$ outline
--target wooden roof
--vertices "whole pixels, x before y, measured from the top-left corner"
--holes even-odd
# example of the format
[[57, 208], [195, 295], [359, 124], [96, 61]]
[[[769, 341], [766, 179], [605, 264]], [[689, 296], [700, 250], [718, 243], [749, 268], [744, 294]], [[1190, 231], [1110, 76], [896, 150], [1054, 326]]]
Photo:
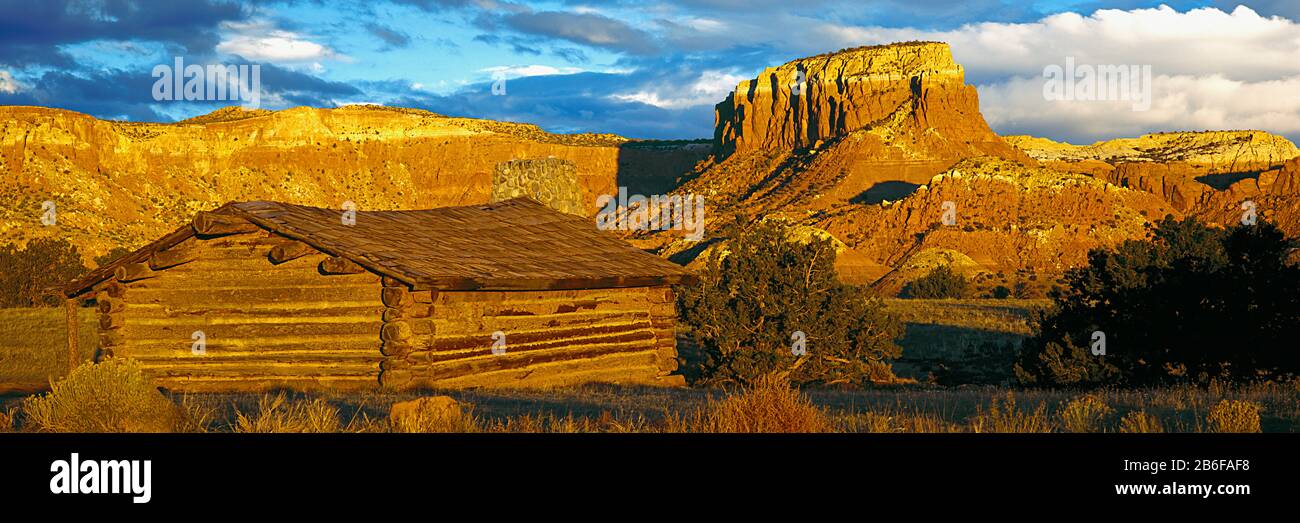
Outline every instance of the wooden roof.
[[[694, 278], [686, 268], [634, 247], [608, 233], [596, 230], [594, 221], [558, 212], [526, 197], [490, 204], [408, 211], [357, 211], [354, 226], [341, 223], [342, 211], [266, 201], [228, 203], [210, 214], [242, 219], [272, 233], [305, 243], [324, 253], [345, 258], [373, 272], [405, 282], [418, 290], [531, 290], [632, 287], [683, 283]], [[146, 261], [151, 255], [199, 234], [202, 212], [194, 222], [69, 284], [63, 291], [72, 297], [111, 277], [118, 266]]]

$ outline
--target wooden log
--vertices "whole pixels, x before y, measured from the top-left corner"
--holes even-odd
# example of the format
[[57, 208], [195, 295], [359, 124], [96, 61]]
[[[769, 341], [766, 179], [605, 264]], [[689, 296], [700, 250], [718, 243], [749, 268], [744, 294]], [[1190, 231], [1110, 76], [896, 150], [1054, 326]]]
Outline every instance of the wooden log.
[[413, 302], [410, 291], [403, 287], [384, 287], [381, 292], [381, 297], [382, 301], [386, 306], [394, 308], [403, 309], [410, 306]]
[[97, 298], [97, 310], [103, 314], [115, 313], [124, 310], [125, 305], [125, 301], [120, 299], [115, 299], [108, 296], [101, 296]]
[[379, 381], [382, 387], [392, 389], [398, 389], [403, 388], [412, 382], [412, 372], [408, 370], [383, 370], [379, 375]]
[[[649, 337], [643, 332], [633, 332], [629, 333], [617, 333], [578, 337], [535, 340], [527, 342], [511, 342], [508, 337], [505, 354], [514, 354], [568, 352], [591, 346], [615, 346], [634, 347], [638, 350], [651, 350], [655, 349]], [[424, 349], [414, 350], [407, 356], [409, 360], [431, 363], [446, 362], [473, 358], [493, 354], [490, 339], [488, 343], [455, 351], [450, 351], [435, 347], [431, 350]]]
[[187, 247], [177, 246], [172, 248], [154, 253], [148, 261], [148, 266], [154, 270], [161, 270], [191, 262], [198, 258], [199, 250], [193, 247]]
[[654, 353], [630, 344], [601, 344], [562, 351], [549, 351], [537, 353], [507, 353], [500, 355], [464, 359], [459, 361], [426, 365], [415, 364], [411, 371], [421, 378], [435, 380], [445, 379], [480, 373], [511, 369], [525, 369], [552, 363], [570, 361], [580, 364], [585, 360], [619, 353], [636, 354], [650, 365], [657, 365]]
[[301, 242], [293, 242], [274, 246], [267, 255], [272, 264], [279, 264], [317, 252], [313, 247]]
[[403, 321], [394, 322], [384, 323], [381, 329], [381, 340], [386, 342], [393, 341], [409, 343], [414, 335], [410, 323]]
[[321, 272], [325, 274], [359, 274], [367, 271], [365, 268], [343, 257], [330, 257], [322, 261], [319, 266]]
[[422, 303], [426, 304], [433, 303], [438, 293], [430, 291], [417, 291], [411, 293], [412, 299], [415, 303]]
[[129, 282], [152, 278], [158, 276], [157, 272], [153, 271], [147, 263], [132, 263], [119, 266], [115, 269], [114, 275], [117, 280], [121, 282]]
[[78, 343], [79, 339], [78, 326], [78, 300], [74, 298], [69, 298], [65, 300], [66, 343], [69, 373], [80, 364], [80, 353]]
[[196, 233], [205, 236], [216, 236], [256, 232], [260, 227], [240, 217], [209, 212], [199, 212], [193, 220], [191, 225]]
[[395, 370], [405, 370], [411, 368], [411, 364], [405, 360], [400, 358], [385, 358], [380, 361], [379, 366], [382, 371]]
[[404, 319], [406, 311], [403, 309], [394, 308], [390, 307], [386, 307], [383, 311], [382, 316], [382, 321], [387, 322], [392, 322]]
[[382, 276], [382, 283], [384, 287], [408, 287], [408, 285], [400, 280], [389, 276]]
[[127, 287], [121, 283], [115, 280], [107, 280], [94, 288], [97, 298], [106, 295], [113, 298], [122, 298], [126, 291]]
[[663, 303], [661, 304], [654, 304], [650, 306], [650, 312], [652, 316], [667, 317], [671, 317], [676, 315], [675, 303]]
[[112, 330], [98, 330], [98, 341], [100, 347], [111, 347], [123, 345], [126, 341], [121, 329], [116, 329]]
[[413, 348], [412, 343], [397, 341], [385, 341], [381, 343], [380, 349], [380, 353], [385, 356], [404, 357], [412, 352]]
[[113, 314], [100, 314], [99, 319], [99, 324], [100, 328], [105, 330], [114, 329], [118, 329], [122, 327], [124, 323], [123, 315], [119, 313]]
[[434, 313], [434, 306], [430, 304], [415, 304], [406, 310], [410, 318], [431, 318]]

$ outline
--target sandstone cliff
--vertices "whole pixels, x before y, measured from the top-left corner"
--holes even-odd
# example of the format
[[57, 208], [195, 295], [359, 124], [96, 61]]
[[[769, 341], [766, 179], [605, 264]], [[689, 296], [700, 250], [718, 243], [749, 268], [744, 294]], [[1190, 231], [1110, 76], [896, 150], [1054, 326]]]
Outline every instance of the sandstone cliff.
[[1035, 159], [1044, 162], [1060, 162], [1064, 163], [1098, 161], [1114, 165], [1122, 163], [1184, 163], [1204, 174], [1238, 173], [1272, 168], [1300, 155], [1300, 150], [1286, 138], [1261, 131], [1208, 131], [1204, 132], [1174, 132], [1149, 134], [1136, 138], [1123, 138], [1098, 142], [1091, 145], [1079, 146], [1030, 136], [1007, 136], [1006, 140]]
[[[650, 146], [611, 135], [553, 135], [531, 125], [439, 116], [425, 111], [369, 106], [352, 106], [334, 109], [298, 108], [275, 112], [228, 109], [174, 124], [108, 122], [70, 111], [29, 107], [0, 107], [0, 232], [6, 243], [22, 244], [35, 237], [65, 237], [81, 247], [88, 258], [118, 246], [136, 247], [191, 219], [194, 213], [234, 200], [271, 200], [335, 208], [350, 200], [363, 210], [413, 209], [487, 202], [491, 197], [493, 171], [499, 163], [516, 159], [549, 158], [572, 162], [587, 210], [594, 213], [597, 196], [614, 192], [619, 184], [668, 184], [707, 153], [702, 147]], [[43, 201], [56, 203], [57, 225], [43, 226], [40, 222]]]

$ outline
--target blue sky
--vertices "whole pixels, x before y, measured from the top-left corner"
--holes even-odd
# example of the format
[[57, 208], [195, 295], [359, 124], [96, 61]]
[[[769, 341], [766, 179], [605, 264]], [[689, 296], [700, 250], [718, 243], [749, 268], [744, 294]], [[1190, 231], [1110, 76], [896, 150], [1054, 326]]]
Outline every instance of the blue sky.
[[[698, 138], [711, 136], [714, 107], [738, 81], [791, 59], [852, 46], [918, 39], [948, 41], [980, 92], [984, 117], [1002, 134], [1031, 134], [1079, 142], [1159, 130], [1259, 128], [1300, 139], [1300, 1], [1222, 2], [926, 0], [699, 0], [583, 2], [524, 2], [448, 0], [234, 2], [225, 0], [40, 2], [0, 0], [0, 105], [53, 105], [105, 118], [168, 122], [205, 113], [228, 103], [157, 101], [152, 98], [152, 68], [181, 57], [189, 64], [260, 64], [264, 108], [372, 103], [423, 108], [443, 114], [535, 123], [552, 132], [611, 132], [637, 138]], [[1153, 73], [1154, 108], [1138, 114], [1122, 104], [1050, 102], [1040, 95], [1043, 69], [1068, 57], [1091, 63], [1151, 65]], [[492, 96], [493, 75], [504, 75], [506, 96]]]

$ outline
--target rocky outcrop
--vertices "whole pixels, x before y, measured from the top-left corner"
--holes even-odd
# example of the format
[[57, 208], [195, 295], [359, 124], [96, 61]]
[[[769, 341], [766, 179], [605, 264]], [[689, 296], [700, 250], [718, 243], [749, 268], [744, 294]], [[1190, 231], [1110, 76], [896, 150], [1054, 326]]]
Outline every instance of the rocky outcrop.
[[979, 113], [976, 89], [964, 83], [964, 69], [954, 61], [947, 43], [919, 42], [857, 48], [798, 60], [765, 70], [754, 79], [741, 82], [726, 100], [716, 106], [715, 142], [722, 154], [743, 153], [761, 149], [786, 150], [807, 148], [865, 129], [876, 129], [875, 137], [882, 145], [895, 147], [904, 159], [958, 158], [986, 154], [1008, 157], [1019, 155], [990, 130]]
[[497, 164], [493, 174], [492, 201], [495, 202], [523, 196], [531, 198], [558, 211], [581, 216], [586, 214], [586, 204], [583, 198], [583, 191], [577, 179], [575, 165], [570, 161], [553, 158], [514, 160]]
[[1183, 163], [1203, 174], [1220, 174], [1259, 171], [1275, 167], [1300, 155], [1300, 150], [1286, 138], [1261, 131], [1207, 131], [1203, 132], [1174, 132], [1149, 134], [1134, 138], [1113, 139], [1084, 146], [1055, 142], [1049, 139], [1025, 136], [1010, 136], [1005, 139], [1035, 159], [1044, 162], [1069, 162], [1100, 161], [1115, 165], [1122, 163]]
[[[0, 107], [0, 235], [5, 243], [24, 244], [35, 237], [65, 237], [81, 247], [87, 259], [117, 246], [136, 247], [174, 229], [196, 213], [235, 200], [267, 200], [334, 208], [349, 200], [361, 210], [417, 209], [488, 202], [491, 198], [493, 173], [498, 163], [518, 159], [551, 158], [572, 163], [586, 213], [594, 213], [598, 195], [613, 193], [624, 179], [644, 184], [670, 183], [708, 152], [703, 148], [671, 144], [654, 145], [610, 135], [554, 135], [530, 125], [440, 116], [426, 111], [376, 106], [351, 106], [334, 109], [297, 108], [281, 111], [249, 111], [233, 108], [174, 124], [108, 122], [70, 111], [32, 107]], [[55, 202], [57, 224], [42, 226], [42, 204]], [[630, 162], [628, 148], [636, 150]]]

